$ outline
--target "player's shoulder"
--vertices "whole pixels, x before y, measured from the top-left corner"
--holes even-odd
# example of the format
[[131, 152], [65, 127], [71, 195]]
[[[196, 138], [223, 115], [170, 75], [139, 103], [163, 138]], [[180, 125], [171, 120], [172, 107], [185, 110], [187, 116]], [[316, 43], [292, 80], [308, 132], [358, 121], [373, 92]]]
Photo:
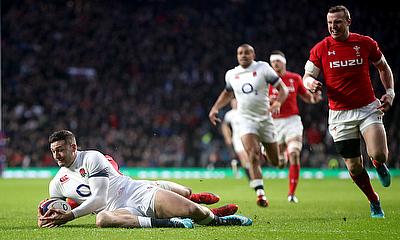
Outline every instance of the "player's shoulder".
[[376, 43], [376, 42], [372, 37], [365, 35], [364, 35], [357, 33], [350, 33], [349, 42], [355, 43], [354, 42], [361, 44], [362, 46], [363, 44], [368, 45], [375, 45]]
[[331, 45], [331, 40], [333, 39], [329, 36], [328, 36], [324, 38], [323, 39], [316, 43], [312, 49], [320, 49], [325, 47], [329, 45], [330, 43]]
[[372, 38], [372, 37], [366, 35], [358, 34], [360, 33], [355, 33], [351, 32], [349, 37], [350, 39], [359, 40], [368, 41], [372, 41], [370, 40], [375, 41]]
[[266, 67], [264, 66], [270, 67], [269, 63], [268, 63], [265, 61], [256, 61], [254, 62], [255, 66], [260, 67]]
[[77, 158], [82, 160], [82, 162], [92, 161], [97, 160], [106, 159], [104, 155], [100, 152], [96, 150], [86, 150], [84, 151], [78, 151]]
[[285, 75], [290, 78], [297, 79], [302, 79], [301, 75], [297, 73], [289, 71], [288, 72], [287, 70]]
[[67, 174], [66, 168], [62, 167], [61, 167], [54, 176], [51, 180], [49, 184], [51, 186], [55, 186], [56, 184], [61, 182], [63, 177]]
[[225, 77], [228, 78], [232, 77], [233, 76], [237, 73], [238, 73], [240, 69], [239, 70], [239, 66], [237, 66], [235, 67], [230, 69], [226, 71]]

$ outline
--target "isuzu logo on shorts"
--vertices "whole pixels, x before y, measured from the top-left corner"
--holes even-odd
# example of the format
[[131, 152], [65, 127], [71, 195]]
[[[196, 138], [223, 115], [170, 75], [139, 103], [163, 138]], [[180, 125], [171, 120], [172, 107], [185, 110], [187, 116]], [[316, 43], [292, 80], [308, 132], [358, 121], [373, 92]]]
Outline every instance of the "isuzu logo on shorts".
[[329, 62], [329, 64], [330, 68], [334, 68], [343, 67], [353, 66], [362, 65], [363, 63], [363, 59], [361, 58], [357, 59], [353, 59], [340, 61], [335, 61]]

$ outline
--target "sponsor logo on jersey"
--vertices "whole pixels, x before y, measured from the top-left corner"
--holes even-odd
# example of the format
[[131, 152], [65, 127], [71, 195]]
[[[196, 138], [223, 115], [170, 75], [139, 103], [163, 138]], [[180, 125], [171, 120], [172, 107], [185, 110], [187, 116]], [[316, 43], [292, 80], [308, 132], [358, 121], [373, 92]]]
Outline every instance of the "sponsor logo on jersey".
[[249, 83], [244, 83], [246, 84], [242, 85], [242, 92], [246, 94], [252, 93], [254, 91], [254, 87]]
[[64, 183], [69, 180], [69, 179], [68, 175], [64, 175], [64, 176], [60, 178], [60, 183]]
[[80, 173], [82, 177], [86, 177], [87, 174], [84, 168], [82, 168], [79, 170], [79, 174]]
[[331, 68], [348, 67], [352, 66], [356, 66], [364, 64], [363, 63], [363, 59], [361, 58], [356, 59], [345, 60], [337, 61], [333, 61], [329, 62], [330, 69]]
[[328, 56], [333, 55], [335, 55], [335, 51], [328, 51]]
[[91, 195], [90, 187], [88, 185], [84, 184], [80, 184], [77, 188], [76, 191], [78, 195], [83, 197], [87, 197]]

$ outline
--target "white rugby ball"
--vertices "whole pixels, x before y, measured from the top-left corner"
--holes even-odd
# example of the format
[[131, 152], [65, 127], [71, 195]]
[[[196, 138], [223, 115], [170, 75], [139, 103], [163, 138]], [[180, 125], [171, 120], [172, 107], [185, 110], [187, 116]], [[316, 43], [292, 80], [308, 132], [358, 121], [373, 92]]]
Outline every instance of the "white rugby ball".
[[52, 198], [47, 200], [46, 200], [40, 204], [39, 208], [40, 210], [40, 212], [43, 216], [48, 210], [53, 209], [57, 209], [62, 210], [66, 212], [71, 210], [71, 206], [65, 201], [61, 199]]

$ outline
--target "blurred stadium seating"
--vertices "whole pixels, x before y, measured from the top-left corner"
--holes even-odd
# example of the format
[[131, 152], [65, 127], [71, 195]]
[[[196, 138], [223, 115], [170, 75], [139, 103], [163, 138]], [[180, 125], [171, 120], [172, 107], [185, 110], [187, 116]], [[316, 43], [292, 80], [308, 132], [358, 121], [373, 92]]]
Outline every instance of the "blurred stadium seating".
[[[287, 53], [288, 69], [303, 74], [303, 67], [311, 47], [327, 34], [325, 19], [329, 4], [324, 1], [296, 0], [284, 1], [243, 1], [239, 0], [219, 1], [60, 1], [5, 0], [1, 2], [2, 8], [1, 38], [2, 50], [2, 133], [7, 141], [3, 153], [6, 157], [6, 165], [12, 167], [55, 166], [48, 149], [47, 136], [55, 130], [66, 128], [75, 132], [82, 148], [97, 149], [114, 156], [122, 166], [153, 167], [169, 167], [228, 166], [229, 157], [218, 129], [213, 127], [208, 120], [208, 111], [224, 84], [224, 75], [226, 70], [236, 65], [236, 47], [245, 41], [255, 47], [258, 60], [265, 60], [271, 50], [279, 49]], [[376, 39], [392, 68], [396, 81], [400, 73], [399, 36], [396, 30], [400, 24], [400, 18], [397, 10], [388, 6], [378, 6], [360, 1], [347, 1], [353, 20], [351, 31], [369, 35]], [[327, 130], [327, 106], [326, 102], [313, 106], [300, 104], [306, 139], [302, 155], [303, 167], [326, 167], [337, 157]], [[400, 168], [399, 93], [394, 106], [384, 119], [389, 140], [390, 154], [390, 167]], [[375, 69], [371, 73], [378, 97], [384, 92]]]

